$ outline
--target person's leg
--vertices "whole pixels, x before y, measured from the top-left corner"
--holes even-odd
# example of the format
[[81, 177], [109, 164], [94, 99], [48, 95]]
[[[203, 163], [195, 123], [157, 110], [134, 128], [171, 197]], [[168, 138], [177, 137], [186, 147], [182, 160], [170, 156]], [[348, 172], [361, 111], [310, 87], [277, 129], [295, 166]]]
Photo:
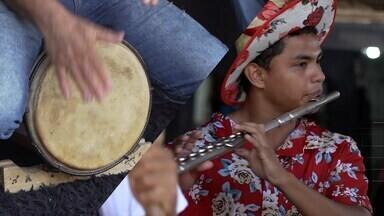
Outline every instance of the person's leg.
[[227, 49], [223, 44], [209, 33], [199, 24], [184, 12], [172, 4], [165, 0], [161, 0], [157, 6], [153, 7], [143, 5], [141, 0], [120, 0], [115, 1], [107, 1], [103, 2], [99, 1], [99, 5], [89, 1], [81, 1], [80, 12], [82, 15], [103, 25], [108, 26], [116, 30], [121, 30], [125, 31], [125, 39], [137, 49], [148, 67], [150, 79], [154, 88], [153, 93], [153, 103], [152, 112], [149, 124], [146, 131], [145, 138], [151, 141], [165, 128], [173, 117], [179, 106], [184, 103], [188, 99], [226, 53]]
[[[6, 139], [10, 137], [15, 129], [19, 127], [25, 110], [28, 96], [29, 78], [32, 67], [41, 49], [42, 43], [42, 36], [35, 26], [24, 18], [19, 16], [1, 1], [0, 2], [0, 88], [0, 139]], [[69, 10], [73, 10], [73, 0], [62, 0], [63, 5]]]
[[31, 68], [38, 54], [41, 44], [41, 36], [33, 25], [19, 17], [4, 4], [3, 1], [0, 1], [0, 85], [0, 139], [6, 139], [10, 137], [15, 129], [18, 128], [25, 110], [28, 93], [28, 81]]

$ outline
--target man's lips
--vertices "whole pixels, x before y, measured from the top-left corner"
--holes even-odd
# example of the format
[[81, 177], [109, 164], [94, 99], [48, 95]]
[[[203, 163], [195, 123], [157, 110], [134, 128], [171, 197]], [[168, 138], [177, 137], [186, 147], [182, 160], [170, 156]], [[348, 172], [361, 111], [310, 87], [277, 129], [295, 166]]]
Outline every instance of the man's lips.
[[322, 94], [322, 89], [318, 89], [320, 90], [317, 90], [307, 95], [310, 100], [310, 101], [314, 101], [318, 100], [321, 96]]

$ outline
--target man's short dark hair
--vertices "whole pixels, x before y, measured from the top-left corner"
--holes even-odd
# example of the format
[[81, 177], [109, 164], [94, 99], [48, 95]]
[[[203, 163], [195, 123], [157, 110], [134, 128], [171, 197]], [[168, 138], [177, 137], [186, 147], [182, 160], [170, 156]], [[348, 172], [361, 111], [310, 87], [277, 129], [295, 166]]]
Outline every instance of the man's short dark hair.
[[[257, 57], [253, 60], [250, 62], [256, 64], [265, 69], [268, 70], [271, 62], [274, 57], [282, 53], [285, 47], [284, 41], [282, 39], [277, 42], [264, 51]], [[290, 33], [286, 36], [289, 37], [293, 37], [305, 34], [312, 34], [317, 35], [318, 31], [315, 27], [309, 26], [311, 27], [306, 27]], [[242, 72], [240, 79], [239, 87], [241, 88], [246, 92], [248, 92], [250, 87], [250, 83], [246, 76]]]

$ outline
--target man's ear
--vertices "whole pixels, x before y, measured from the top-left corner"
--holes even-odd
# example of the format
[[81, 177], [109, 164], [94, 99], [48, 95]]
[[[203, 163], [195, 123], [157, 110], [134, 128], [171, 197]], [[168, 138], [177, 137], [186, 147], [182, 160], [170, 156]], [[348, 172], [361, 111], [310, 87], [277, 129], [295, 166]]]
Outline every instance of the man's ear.
[[252, 85], [258, 88], [264, 88], [265, 86], [265, 80], [266, 70], [255, 63], [251, 63], [247, 65], [244, 70], [244, 73], [247, 78]]

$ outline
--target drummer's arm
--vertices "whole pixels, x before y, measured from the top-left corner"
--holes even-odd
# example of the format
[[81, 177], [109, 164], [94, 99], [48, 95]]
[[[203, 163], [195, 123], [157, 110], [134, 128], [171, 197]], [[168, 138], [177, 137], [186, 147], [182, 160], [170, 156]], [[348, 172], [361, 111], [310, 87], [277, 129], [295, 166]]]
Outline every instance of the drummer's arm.
[[96, 24], [74, 15], [63, 6], [56, 0], [6, 0], [6, 3], [18, 13], [34, 22], [43, 35], [47, 52], [56, 68], [58, 76], [60, 89], [63, 95], [67, 98], [70, 96], [68, 78], [72, 77], [80, 91], [84, 100], [90, 101], [94, 98], [101, 100], [111, 88], [111, 82], [109, 74], [100, 59], [96, 52], [96, 42], [101, 41], [112, 43], [118, 43], [122, 41], [123, 37], [123, 32], [116, 32]]
[[[3, 0], [6, 4], [19, 14], [29, 19], [39, 26], [46, 24], [44, 23], [50, 23], [51, 18], [55, 18], [62, 17], [66, 13], [68, 13], [64, 7], [56, 0]], [[158, 0], [142, 0], [143, 3], [149, 5], [156, 5], [158, 2]]]

